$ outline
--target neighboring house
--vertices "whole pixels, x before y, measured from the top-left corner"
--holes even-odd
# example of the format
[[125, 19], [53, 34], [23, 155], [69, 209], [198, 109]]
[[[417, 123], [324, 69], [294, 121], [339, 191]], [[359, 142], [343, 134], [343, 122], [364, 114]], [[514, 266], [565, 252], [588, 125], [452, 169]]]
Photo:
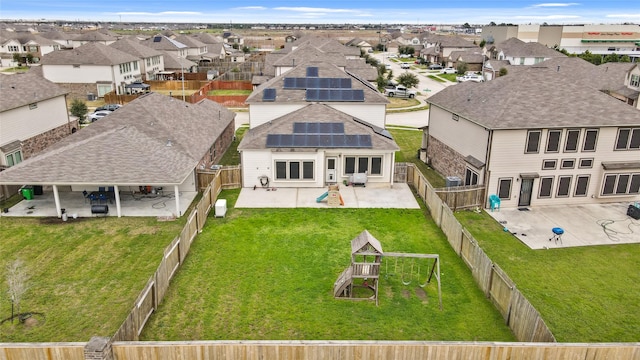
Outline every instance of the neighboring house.
[[54, 41], [60, 45], [60, 49], [69, 49], [73, 48], [73, 36], [67, 33], [61, 31], [55, 30], [51, 30], [53, 31], [49, 31], [41, 33], [39, 35], [50, 40]]
[[69, 118], [66, 100], [67, 91], [61, 87], [31, 72], [9, 75], [0, 74], [0, 166], [12, 166], [32, 157], [58, 141], [76, 131], [78, 127], [78, 122]]
[[422, 38], [422, 44], [424, 47], [420, 53], [429, 63], [441, 63], [447, 59], [453, 51], [460, 51], [479, 50], [478, 46], [472, 42], [459, 35], [450, 35], [428, 34]]
[[225, 44], [234, 45], [234, 44], [240, 48], [244, 45], [244, 39], [241, 35], [233, 33], [226, 31], [227, 32], [223, 32], [223, 41]]
[[[38, 63], [41, 57], [46, 54], [60, 49], [60, 45], [54, 41], [50, 40], [39, 35], [26, 32], [18, 32], [18, 33], [3, 31], [0, 35], [0, 58], [4, 59], [2, 66], [15, 66], [13, 59], [14, 54], [19, 54], [21, 63]], [[30, 54], [32, 58], [30, 61], [27, 57], [27, 54]]]
[[73, 38], [73, 47], [76, 48], [88, 43], [97, 43], [105, 45], [109, 45], [113, 43], [118, 40], [116, 37], [112, 36], [96, 30], [92, 30], [94, 31], [89, 31], [82, 33], [78, 35]]
[[214, 36], [209, 33], [196, 33], [191, 36], [195, 38], [206, 45], [208, 54], [215, 59], [224, 60], [226, 53], [223, 41], [221, 37]]
[[362, 52], [367, 53], [374, 48], [373, 47], [369, 42], [359, 38], [355, 38], [345, 43], [345, 46], [351, 46], [359, 48]]
[[428, 163], [445, 176], [456, 176], [462, 179], [462, 185], [482, 185], [486, 186], [485, 197], [495, 193], [501, 200], [503, 207], [583, 204], [640, 200], [640, 111], [617, 100], [594, 88], [572, 81], [572, 77], [544, 67], [531, 67], [484, 83], [465, 83], [445, 89], [427, 99], [430, 105], [427, 150]]
[[142, 80], [140, 61], [138, 57], [109, 46], [98, 43], [88, 43], [72, 50], [58, 51], [44, 55], [41, 61], [43, 77], [65, 87], [76, 97], [82, 97], [90, 93], [96, 93], [99, 98], [114, 90], [120, 95], [125, 93], [125, 86], [134, 82]]
[[447, 67], [452, 67], [457, 68], [459, 63], [465, 63], [467, 66], [467, 71], [481, 72], [484, 64], [486, 57], [480, 50], [474, 49], [475, 50], [459, 51], [452, 51], [447, 60]]
[[[162, 51], [164, 63], [165, 71], [157, 73], [157, 80], [176, 80], [180, 78], [182, 72], [188, 73], [189, 72], [197, 72], [198, 64], [183, 57], [179, 57], [172, 52]], [[176, 78], [175, 74], [178, 74]]]
[[141, 41], [141, 44], [156, 50], [170, 53], [175, 56], [181, 58], [186, 59], [188, 52], [188, 46], [184, 44], [166, 36], [160, 35], [156, 35], [148, 39]]
[[159, 51], [148, 47], [142, 44], [138, 41], [130, 38], [124, 38], [117, 41], [109, 46], [134, 56], [140, 59], [140, 65], [141, 67], [140, 72], [142, 75], [142, 80], [156, 80], [156, 74], [165, 70], [163, 54]]
[[[0, 173], [0, 184], [10, 185], [21, 184], [41, 185], [47, 188], [51, 187], [54, 194], [65, 191], [80, 193], [84, 190], [93, 191], [101, 187], [114, 187], [116, 201], [111, 207], [118, 216], [127, 216], [127, 209], [121, 208], [119, 199], [121, 193], [130, 196], [142, 186], [161, 187], [169, 197], [166, 201], [166, 207], [176, 207], [174, 214], [179, 218], [187, 208], [178, 206], [183, 193], [195, 194], [199, 190], [195, 170], [208, 168], [217, 163], [233, 140], [235, 114], [219, 104], [206, 99], [194, 104], [189, 104], [161, 94], [150, 93], [139, 97], [105, 118], [90, 125], [62, 140], [36, 156]], [[59, 217], [65, 204], [56, 197], [56, 208]]]
[[268, 185], [278, 187], [322, 187], [328, 184], [349, 181], [349, 177], [355, 174], [366, 174], [368, 183], [393, 184], [394, 153], [399, 149], [388, 131], [384, 130], [387, 99], [368, 83], [350, 75], [335, 65], [324, 63], [306, 63], [298, 66], [258, 87], [246, 101], [249, 105], [250, 127], [239, 146], [243, 168], [243, 186], [247, 187]]
[[623, 102], [636, 108], [640, 109], [639, 95], [640, 89], [640, 69], [637, 64], [629, 63], [605, 63], [595, 67], [594, 81], [600, 90]]
[[536, 42], [524, 42], [514, 37], [497, 44], [488, 47], [487, 50], [491, 59], [502, 60], [507, 60], [512, 65], [534, 65], [549, 59], [567, 56], [560, 52]]
[[202, 63], [211, 63], [214, 59], [219, 58], [219, 54], [211, 53], [208, 52], [208, 45], [204, 43], [193, 37], [184, 35], [179, 35], [175, 40], [187, 46], [187, 54], [186, 58], [199, 64]]

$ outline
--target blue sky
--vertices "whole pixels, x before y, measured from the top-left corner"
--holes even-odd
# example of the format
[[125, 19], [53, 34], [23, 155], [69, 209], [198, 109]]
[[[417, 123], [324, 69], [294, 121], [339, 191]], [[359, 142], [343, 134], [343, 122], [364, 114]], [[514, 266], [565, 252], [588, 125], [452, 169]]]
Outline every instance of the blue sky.
[[500, 1], [466, 0], [410, 1], [402, 0], [332, 1], [262, 1], [232, 0], [226, 1], [204, 0], [195, 1], [191, 0], [158, 1], [150, 0], [47, 0], [0, 0], [0, 19], [43, 19], [95, 21], [152, 22], [255, 23], [335, 23], [373, 24], [382, 23], [427, 24], [468, 23], [472, 24], [505, 23], [525, 24], [530, 23], [568, 24], [581, 23], [640, 23], [640, 0], [611, 0], [563, 2], [526, 1], [520, 0]]

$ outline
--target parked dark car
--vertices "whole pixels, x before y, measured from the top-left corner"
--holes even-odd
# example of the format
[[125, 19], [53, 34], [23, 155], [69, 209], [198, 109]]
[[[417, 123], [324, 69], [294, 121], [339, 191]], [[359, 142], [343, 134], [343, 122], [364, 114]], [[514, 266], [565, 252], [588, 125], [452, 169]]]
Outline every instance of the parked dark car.
[[95, 111], [103, 111], [105, 110], [110, 111], [114, 111], [123, 106], [119, 104], [105, 104], [105, 105], [98, 107], [97, 107]]

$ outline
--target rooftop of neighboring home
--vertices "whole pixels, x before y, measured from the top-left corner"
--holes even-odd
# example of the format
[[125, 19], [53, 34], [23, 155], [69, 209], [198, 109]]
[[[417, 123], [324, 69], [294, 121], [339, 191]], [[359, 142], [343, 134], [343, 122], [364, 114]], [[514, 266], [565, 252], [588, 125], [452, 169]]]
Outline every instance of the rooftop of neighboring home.
[[638, 64], [630, 63], [620, 63], [607, 63], [601, 64], [595, 67], [596, 70], [593, 75], [594, 82], [598, 84], [600, 90], [605, 91], [610, 91], [620, 93], [627, 95], [637, 96], [638, 92], [625, 86], [625, 79], [628, 72]]
[[69, 50], [51, 52], [43, 56], [40, 62], [43, 65], [106, 65], [110, 66], [139, 60], [139, 58], [126, 52], [117, 49], [100, 43], [93, 42], [89, 42], [76, 48]]
[[428, 33], [423, 38], [423, 42], [430, 43], [440, 43], [441, 47], [450, 48], [476, 48], [479, 46], [459, 35], [447, 35]]
[[360, 48], [354, 47], [346, 46], [333, 38], [327, 38], [312, 36], [304, 36], [290, 43], [286, 43], [284, 48], [276, 51], [273, 53], [288, 53], [305, 44], [309, 44], [327, 53], [337, 52], [342, 54], [345, 56], [360, 56]]
[[191, 36], [208, 45], [211, 44], [221, 44], [223, 43], [223, 39], [219, 36], [215, 36], [209, 33], [196, 33], [191, 35]]
[[70, 93], [54, 83], [47, 80], [35, 73], [28, 72], [26, 73], [19, 73], [10, 75], [0, 74], [0, 92], [3, 96], [0, 96], [0, 112], [6, 111], [60, 96]]
[[491, 52], [498, 52], [502, 51], [506, 56], [513, 57], [541, 57], [546, 58], [565, 57], [567, 56], [562, 53], [537, 42], [525, 42], [517, 38], [513, 37], [488, 47]]
[[56, 143], [42, 153], [0, 173], [0, 182], [13, 183], [102, 184], [106, 183], [126, 185], [151, 184], [180, 184], [189, 176], [212, 144], [234, 120], [236, 114], [217, 103], [206, 99], [194, 104], [183, 102], [164, 95], [152, 93], [142, 96], [106, 117]]
[[464, 51], [452, 51], [449, 57], [452, 61], [462, 61], [468, 63], [482, 63], [486, 58], [479, 49], [471, 49]]
[[116, 41], [117, 37], [101, 32], [101, 31], [94, 30], [90, 31], [84, 32], [78, 35], [73, 38], [74, 41], [100, 41], [98, 42], [107, 41]]
[[25, 45], [32, 42], [41, 46], [46, 45], [60, 45], [52, 40], [41, 35], [28, 32], [18, 32], [0, 31], [0, 43], [4, 44], [9, 41], [15, 40], [21, 43], [19, 44]]
[[[332, 130], [331, 134], [358, 135], [368, 136], [371, 140], [370, 144], [363, 147], [381, 150], [399, 150], [397, 145], [389, 133], [385, 130], [374, 126], [364, 121], [357, 119], [352, 116], [331, 107], [325, 104], [319, 104], [315, 103], [307, 106], [266, 123], [252, 129], [244, 135], [243, 139], [238, 147], [239, 150], [259, 150], [269, 148], [267, 141], [269, 135], [290, 135], [295, 133], [296, 123], [305, 125], [309, 123], [336, 124], [343, 124], [338, 126], [342, 131]], [[314, 147], [331, 147], [319, 145]]]
[[154, 36], [146, 40], [141, 41], [142, 44], [154, 49], [164, 51], [174, 51], [188, 48], [188, 46], [177, 41], [173, 39], [163, 35], [154, 35]]
[[603, 126], [618, 126], [637, 125], [640, 111], [594, 88], [575, 81], [571, 75], [542, 67], [527, 67], [526, 69], [508, 74], [486, 83], [467, 82], [448, 87], [428, 98], [427, 102], [447, 110], [488, 129], [518, 129], [542, 127], [551, 128]]
[[[297, 103], [314, 101], [329, 102], [376, 103], [385, 105], [389, 101], [368, 82], [355, 77], [342, 70], [334, 64], [309, 62], [300, 64], [291, 70], [266, 82], [256, 89], [246, 100], [247, 104], [268, 102], [281, 103]], [[348, 100], [337, 98], [315, 98], [316, 93], [310, 93], [307, 89], [325, 90], [331, 87], [338, 96], [340, 92], [356, 96]], [[272, 89], [265, 93], [264, 89]], [[313, 82], [308, 84], [307, 80]]]
[[347, 59], [345, 70], [359, 77], [368, 81], [375, 82], [378, 76], [378, 70], [374, 67], [367, 63], [365, 59], [361, 58], [356, 59]]
[[168, 51], [161, 51], [163, 57], [164, 65], [165, 69], [185, 69], [190, 68], [198, 64], [194, 62], [185, 58], [180, 57], [175, 54]]
[[207, 47], [207, 44], [194, 37], [185, 35], [180, 35], [175, 38], [175, 41], [179, 41], [178, 42], [183, 44], [190, 48], [200, 48]]
[[163, 54], [159, 51], [151, 48], [147, 46], [142, 44], [138, 41], [134, 39], [130, 38], [123, 38], [109, 45], [111, 47], [135, 56], [141, 59], [144, 59], [156, 56], [162, 55]]

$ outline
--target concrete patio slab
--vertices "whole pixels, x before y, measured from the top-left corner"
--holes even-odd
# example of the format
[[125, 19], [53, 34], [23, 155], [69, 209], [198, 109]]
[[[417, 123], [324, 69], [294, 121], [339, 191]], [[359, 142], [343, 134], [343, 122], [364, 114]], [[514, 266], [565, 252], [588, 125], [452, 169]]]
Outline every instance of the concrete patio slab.
[[[294, 208], [298, 207], [309, 208], [333, 208], [327, 204], [326, 198], [318, 203], [316, 199], [326, 192], [328, 188], [255, 188], [243, 188], [235, 204], [235, 208]], [[343, 208], [394, 208], [419, 209], [420, 207], [411, 190], [407, 184], [397, 183], [392, 186], [386, 185], [369, 184], [365, 187], [357, 186], [340, 186], [339, 190], [344, 202]]]
[[[532, 249], [542, 249], [566, 247], [640, 243], [640, 221], [625, 215], [630, 202], [587, 205], [552, 206], [522, 209], [512, 208], [505, 208], [488, 213], [521, 241]], [[556, 227], [563, 229], [564, 233], [556, 240], [552, 231]]]

